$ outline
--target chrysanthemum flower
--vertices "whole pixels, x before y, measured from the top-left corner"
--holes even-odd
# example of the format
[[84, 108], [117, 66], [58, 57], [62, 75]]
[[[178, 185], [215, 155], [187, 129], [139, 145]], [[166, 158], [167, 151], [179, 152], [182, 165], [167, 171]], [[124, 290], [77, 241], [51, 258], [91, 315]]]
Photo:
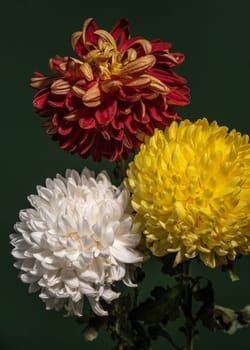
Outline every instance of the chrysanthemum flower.
[[162, 129], [173, 120], [179, 118], [174, 109], [175, 106], [183, 106], [189, 104], [189, 91], [186, 85], [186, 80], [174, 73], [171, 69], [183, 62], [183, 54], [169, 52], [171, 44], [157, 40], [148, 41], [141, 36], [130, 38], [127, 20], [123, 19], [117, 22], [110, 32], [100, 29], [91, 18], [84, 22], [82, 31], [77, 32], [72, 35], [72, 46], [79, 58], [57, 56], [50, 59], [50, 69], [54, 75], [48, 76], [38, 73], [31, 79], [31, 86], [38, 90], [34, 98], [33, 104], [39, 114], [44, 117], [49, 117], [45, 124], [48, 134], [52, 135], [53, 139], [59, 141], [60, 148], [72, 153], [77, 153], [84, 158], [91, 156], [98, 161], [103, 157], [109, 160], [122, 160], [138, 149], [144, 135], [152, 135], [155, 127]]
[[109, 303], [120, 294], [112, 290], [112, 285], [117, 281], [122, 280], [127, 286], [135, 286], [131, 279], [135, 266], [142, 261], [142, 256], [136, 248], [141, 236], [131, 232], [132, 218], [129, 191], [123, 187], [117, 188], [112, 185], [106, 173], [102, 172], [95, 178], [92, 172], [85, 168], [80, 175], [75, 170], [67, 170], [65, 178], [59, 175], [54, 180], [46, 179], [46, 187], [37, 186], [38, 195], [32, 195], [28, 198], [33, 208], [20, 211], [20, 221], [15, 226], [16, 233], [11, 235], [11, 242], [14, 247], [12, 254], [17, 260], [14, 266], [21, 270], [20, 277], [23, 282], [30, 284], [29, 288], [30, 292], [40, 291], [40, 297], [45, 303], [47, 309], [66, 309], [69, 315], [81, 316], [82, 312], [84, 295], [87, 297], [94, 312], [102, 316], [107, 314], [100, 304], [101, 299]]
[[147, 245], [155, 256], [163, 256], [170, 253], [176, 253], [175, 265], [179, 263], [197, 256], [209, 267], [225, 264], [234, 260], [237, 254], [241, 255], [250, 254], [250, 150], [249, 137], [241, 134], [235, 130], [228, 132], [228, 128], [224, 126], [218, 126], [215, 121], [210, 124], [205, 118], [193, 123], [187, 120], [178, 123], [174, 122], [165, 131], [155, 130], [154, 136], [146, 139], [146, 143], [142, 145], [139, 153], [129, 167], [127, 185], [133, 194], [132, 205], [137, 213], [135, 220], [135, 227], [145, 233]]

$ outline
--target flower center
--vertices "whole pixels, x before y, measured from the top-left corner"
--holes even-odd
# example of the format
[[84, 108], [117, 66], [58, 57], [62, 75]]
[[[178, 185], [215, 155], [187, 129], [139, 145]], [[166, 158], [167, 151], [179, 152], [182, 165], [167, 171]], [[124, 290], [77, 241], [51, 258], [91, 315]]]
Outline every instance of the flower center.
[[80, 239], [80, 237], [78, 233], [79, 232], [70, 232], [65, 235], [67, 236], [65, 237], [70, 238], [76, 241]]
[[111, 76], [119, 74], [124, 64], [122, 62], [122, 54], [118, 51], [116, 43], [114, 39], [108, 32], [101, 30], [96, 32], [101, 36], [98, 41], [96, 48], [90, 51], [85, 58], [86, 62], [90, 65], [96, 76], [103, 80], [110, 79]]
[[96, 235], [87, 233], [88, 234], [80, 234], [76, 231], [72, 231], [67, 233], [63, 236], [67, 239], [68, 243], [68, 249], [71, 250], [77, 250], [80, 252], [98, 252], [103, 251], [105, 247], [104, 248], [103, 242], [102, 242], [98, 239]]

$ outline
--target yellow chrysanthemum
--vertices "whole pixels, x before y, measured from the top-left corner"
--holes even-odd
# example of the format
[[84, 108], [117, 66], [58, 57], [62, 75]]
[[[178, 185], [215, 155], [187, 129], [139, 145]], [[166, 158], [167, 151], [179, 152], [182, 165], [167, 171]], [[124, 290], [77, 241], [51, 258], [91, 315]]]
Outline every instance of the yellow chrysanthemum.
[[235, 130], [229, 132], [227, 127], [218, 125], [216, 121], [210, 123], [204, 118], [193, 123], [189, 120], [185, 120], [179, 123], [175, 122], [164, 132], [156, 129], [153, 137], [147, 137], [139, 152], [129, 167], [126, 183], [132, 194], [132, 204], [137, 214], [135, 220], [135, 229], [144, 231], [147, 245], [153, 255], [163, 256], [169, 253], [176, 253], [175, 265], [186, 260], [199, 256], [204, 263], [210, 267], [225, 264], [230, 260], [234, 260], [237, 254], [245, 255], [250, 253], [250, 147], [248, 135], [242, 135]]

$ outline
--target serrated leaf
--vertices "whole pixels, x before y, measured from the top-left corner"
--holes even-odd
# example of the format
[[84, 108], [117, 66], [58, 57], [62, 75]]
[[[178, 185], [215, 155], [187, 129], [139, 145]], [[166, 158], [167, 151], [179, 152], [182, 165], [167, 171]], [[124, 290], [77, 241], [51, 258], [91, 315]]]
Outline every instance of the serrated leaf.
[[143, 321], [147, 324], [151, 324], [166, 321], [166, 319], [171, 320], [176, 319], [179, 315], [179, 306], [182, 298], [183, 292], [183, 288], [180, 284], [176, 286], [171, 288], [164, 289], [163, 287], [156, 287], [151, 293], [154, 298], [150, 298], [141, 304], [132, 312], [132, 316], [134, 319]]

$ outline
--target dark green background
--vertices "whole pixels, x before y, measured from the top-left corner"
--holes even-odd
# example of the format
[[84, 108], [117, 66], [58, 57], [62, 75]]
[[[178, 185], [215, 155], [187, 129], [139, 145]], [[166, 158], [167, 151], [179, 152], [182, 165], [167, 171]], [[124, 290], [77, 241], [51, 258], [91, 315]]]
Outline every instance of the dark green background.
[[[26, 198], [28, 194], [34, 193], [36, 184], [44, 184], [45, 177], [53, 177], [58, 172], [63, 172], [68, 167], [80, 170], [85, 164], [97, 170], [111, 168], [107, 162], [96, 164], [65, 153], [52, 142], [40, 126], [40, 119], [35, 113], [31, 104], [34, 91], [29, 88], [29, 79], [34, 71], [48, 72], [48, 59], [56, 54], [71, 55], [70, 39], [71, 33], [81, 29], [82, 22], [89, 17], [94, 17], [101, 27], [109, 30], [115, 21], [121, 17], [127, 17], [130, 23], [132, 35], [141, 35], [151, 39], [158, 37], [165, 41], [172, 41], [174, 50], [186, 53], [186, 61], [178, 71], [188, 79], [192, 95], [192, 102], [190, 106], [182, 109], [183, 117], [196, 118], [206, 116], [211, 120], [216, 119], [221, 123], [249, 134], [250, 36], [249, 18], [250, 6], [248, 0], [208, 1], [197, 0], [161, 1], [157, 0], [147, 1], [101, 1], [17, 0], [6, 2], [2, 1], [0, 6], [1, 26], [1, 202], [1, 303], [0, 346], [2, 350], [23, 349], [29, 350], [34, 349], [111, 349], [111, 342], [107, 336], [101, 334], [97, 341], [91, 344], [85, 344], [80, 333], [81, 329], [72, 319], [63, 318], [61, 314], [53, 311], [45, 311], [44, 305], [37, 296], [28, 294], [26, 285], [17, 278], [17, 271], [12, 267], [13, 261], [10, 255], [9, 235], [18, 217], [18, 211], [28, 205]], [[246, 258], [237, 265], [241, 280], [233, 285], [225, 274], [207, 269], [201, 271], [214, 279], [217, 302], [238, 308], [250, 302], [250, 259]], [[195, 349], [206, 350], [222, 346], [228, 349], [246, 350], [250, 348], [250, 331], [246, 329], [231, 337], [220, 333], [211, 334], [205, 330], [201, 330], [201, 336], [196, 342]], [[157, 283], [162, 279], [155, 264], [148, 264], [147, 270], [151, 277], [147, 281], [146, 289]], [[169, 345], [159, 342], [153, 346], [153, 350], [170, 349]], [[200, 268], [195, 267], [197, 274]]]

